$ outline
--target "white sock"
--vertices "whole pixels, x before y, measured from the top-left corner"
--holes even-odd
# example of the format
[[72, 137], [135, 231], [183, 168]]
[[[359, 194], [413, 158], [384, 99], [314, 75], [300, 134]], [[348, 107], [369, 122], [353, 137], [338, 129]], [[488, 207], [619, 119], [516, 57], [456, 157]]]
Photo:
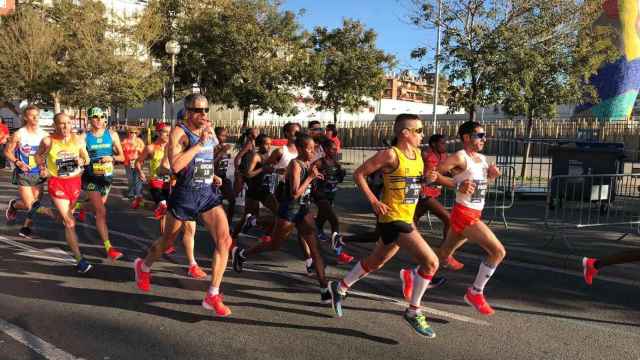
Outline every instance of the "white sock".
[[312, 258], [308, 258], [304, 260], [305, 265], [308, 267], [310, 267], [313, 263], [313, 262]]
[[421, 314], [421, 309], [418, 307], [417, 307], [409, 306], [406, 311], [409, 316], [411, 317], [415, 317], [420, 314]]
[[411, 299], [411, 306], [416, 308], [420, 307], [421, 300], [428, 286], [432, 279], [433, 275], [421, 275], [419, 269], [415, 269], [413, 272], [413, 291]]
[[359, 280], [367, 275], [368, 275], [369, 271], [363, 267], [362, 261], [359, 261], [350, 271], [343, 279], [340, 286], [345, 286], [349, 288]]
[[144, 272], [149, 272], [151, 271], [151, 267], [147, 266], [144, 262], [143, 260], [141, 267], [141, 270]]
[[219, 294], [219, 287], [216, 287], [210, 286], [208, 292], [209, 295], [214, 296]]
[[472, 287], [471, 292], [476, 295], [483, 293], [484, 288], [496, 269], [495, 267], [491, 267], [484, 261], [480, 264], [478, 272]]

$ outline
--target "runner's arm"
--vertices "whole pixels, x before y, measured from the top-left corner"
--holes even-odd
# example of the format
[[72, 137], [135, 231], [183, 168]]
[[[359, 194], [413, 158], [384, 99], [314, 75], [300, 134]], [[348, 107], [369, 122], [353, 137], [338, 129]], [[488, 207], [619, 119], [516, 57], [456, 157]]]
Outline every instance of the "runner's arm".
[[251, 148], [251, 144], [252, 143], [249, 142], [245, 143], [239, 152], [234, 159], [234, 165], [236, 168], [239, 167], [243, 157], [250, 149]]
[[18, 132], [14, 132], [9, 139], [9, 140], [6, 145], [4, 151], [4, 157], [12, 163], [14, 163], [18, 160], [15, 156], [15, 150], [18, 145], [19, 141], [19, 139], [17, 133]]
[[145, 146], [142, 152], [138, 158], [135, 162], [135, 169], [137, 172], [139, 176], [143, 181], [147, 179], [143, 171], [143, 165], [147, 158], [150, 154], [152, 150], [153, 145], [148, 145], [146, 146]]
[[280, 160], [282, 156], [282, 150], [279, 148], [278, 148], [273, 151], [265, 162], [265, 164], [273, 165], [277, 164]]
[[438, 173], [443, 174], [452, 173], [452, 170], [456, 169], [465, 170], [466, 168], [466, 161], [460, 154], [456, 153], [446, 158], [446, 160], [438, 166]]
[[79, 165], [83, 166], [87, 166], [90, 162], [90, 158], [87, 150], [85, 141], [85, 137], [80, 136], [75, 138], [79, 146], [79, 155], [83, 162], [83, 163]]
[[49, 136], [47, 136], [41, 140], [41, 142], [38, 148], [38, 150], [35, 156], [36, 162], [39, 168], [42, 169], [46, 167], [46, 155], [50, 149], [51, 145], [51, 140]]
[[166, 149], [171, 171], [175, 174], [183, 170], [193, 159], [202, 148], [202, 144], [199, 142], [195, 144], [185, 151], [183, 143], [186, 141], [186, 135], [183, 129], [176, 127], [171, 132], [168, 145]]
[[315, 178], [315, 176], [308, 176], [301, 184], [300, 179], [301, 171], [302, 169], [297, 161], [292, 161], [290, 165], [291, 177], [291, 194], [294, 199], [297, 199], [302, 196]]
[[124, 154], [119, 136], [117, 132], [109, 130], [111, 133], [112, 138], [113, 142], [113, 161], [124, 162], [125, 158], [124, 159]]

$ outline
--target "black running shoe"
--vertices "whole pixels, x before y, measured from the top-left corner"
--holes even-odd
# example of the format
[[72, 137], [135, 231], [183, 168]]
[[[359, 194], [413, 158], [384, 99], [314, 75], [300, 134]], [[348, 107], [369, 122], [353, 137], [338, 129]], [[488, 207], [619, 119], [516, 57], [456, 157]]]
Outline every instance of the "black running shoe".
[[240, 253], [242, 249], [238, 247], [234, 247], [232, 251], [232, 266], [234, 270], [235, 271], [239, 273], [243, 271], [243, 264], [246, 259], [247, 258], [242, 257]]
[[436, 276], [435, 278], [434, 276], [427, 288], [428, 289], [433, 289], [439, 287], [443, 285], [447, 282], [447, 279], [444, 277], [440, 276]]
[[320, 291], [321, 299], [321, 303], [324, 304], [330, 304], [332, 303], [332, 299], [331, 294], [329, 290], [329, 288], [321, 288], [321, 293]]
[[32, 230], [28, 227], [22, 227], [19, 232], [18, 235], [25, 238], [30, 239], [31, 239], [33, 234]]
[[76, 270], [80, 273], [84, 274], [91, 270], [93, 266], [85, 259], [83, 258], [81, 258], [78, 262], [76, 266]]

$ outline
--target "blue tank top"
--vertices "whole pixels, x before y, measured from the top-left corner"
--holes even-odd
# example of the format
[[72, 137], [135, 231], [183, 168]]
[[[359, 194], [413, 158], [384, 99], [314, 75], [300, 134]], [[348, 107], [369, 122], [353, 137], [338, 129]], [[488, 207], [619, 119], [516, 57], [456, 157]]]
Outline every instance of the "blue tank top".
[[[180, 187], [199, 188], [206, 187], [210, 188], [213, 182], [214, 170], [214, 148], [215, 144], [212, 137], [210, 138], [184, 169], [181, 170], [177, 175], [176, 187]], [[196, 144], [200, 138], [192, 132], [183, 124], [178, 124], [185, 132], [188, 137], [189, 143], [185, 151]]]
[[[14, 156], [19, 160], [30, 167], [29, 175], [39, 175], [39, 168], [36, 162], [35, 157], [42, 139], [48, 135], [47, 133], [40, 129], [37, 130], [35, 134], [29, 133], [26, 128], [20, 128], [18, 132], [19, 143], [14, 152]], [[16, 166], [16, 172], [20, 174], [25, 173]]]
[[86, 137], [86, 146], [90, 160], [90, 165], [86, 168], [87, 175], [98, 177], [111, 177], [113, 174], [113, 162], [103, 164], [98, 162], [102, 157], [109, 156], [113, 156], [113, 141], [109, 130], [105, 129], [102, 136], [97, 137], [91, 132], [87, 132]]

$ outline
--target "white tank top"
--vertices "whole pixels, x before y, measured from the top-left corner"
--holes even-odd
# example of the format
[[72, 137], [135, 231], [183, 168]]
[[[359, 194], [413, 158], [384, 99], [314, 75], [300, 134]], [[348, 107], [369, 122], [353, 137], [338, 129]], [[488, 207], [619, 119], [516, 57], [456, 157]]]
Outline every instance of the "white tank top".
[[474, 193], [470, 195], [459, 192], [456, 193], [456, 203], [460, 204], [466, 207], [480, 211], [484, 208], [487, 189], [487, 179], [488, 164], [484, 155], [480, 154], [476, 154], [477, 158], [479, 158], [481, 162], [476, 162], [472, 157], [467, 154], [465, 150], [461, 150], [457, 153], [464, 157], [466, 161], [466, 170], [454, 176], [454, 181], [456, 184], [461, 183], [466, 180], [471, 180], [477, 185]]
[[291, 152], [288, 147], [287, 145], [286, 145], [281, 148], [282, 150], [282, 154], [281, 158], [277, 164], [275, 166], [276, 169], [280, 169], [287, 168], [291, 160], [295, 159], [298, 155], [297, 151], [295, 152]]

